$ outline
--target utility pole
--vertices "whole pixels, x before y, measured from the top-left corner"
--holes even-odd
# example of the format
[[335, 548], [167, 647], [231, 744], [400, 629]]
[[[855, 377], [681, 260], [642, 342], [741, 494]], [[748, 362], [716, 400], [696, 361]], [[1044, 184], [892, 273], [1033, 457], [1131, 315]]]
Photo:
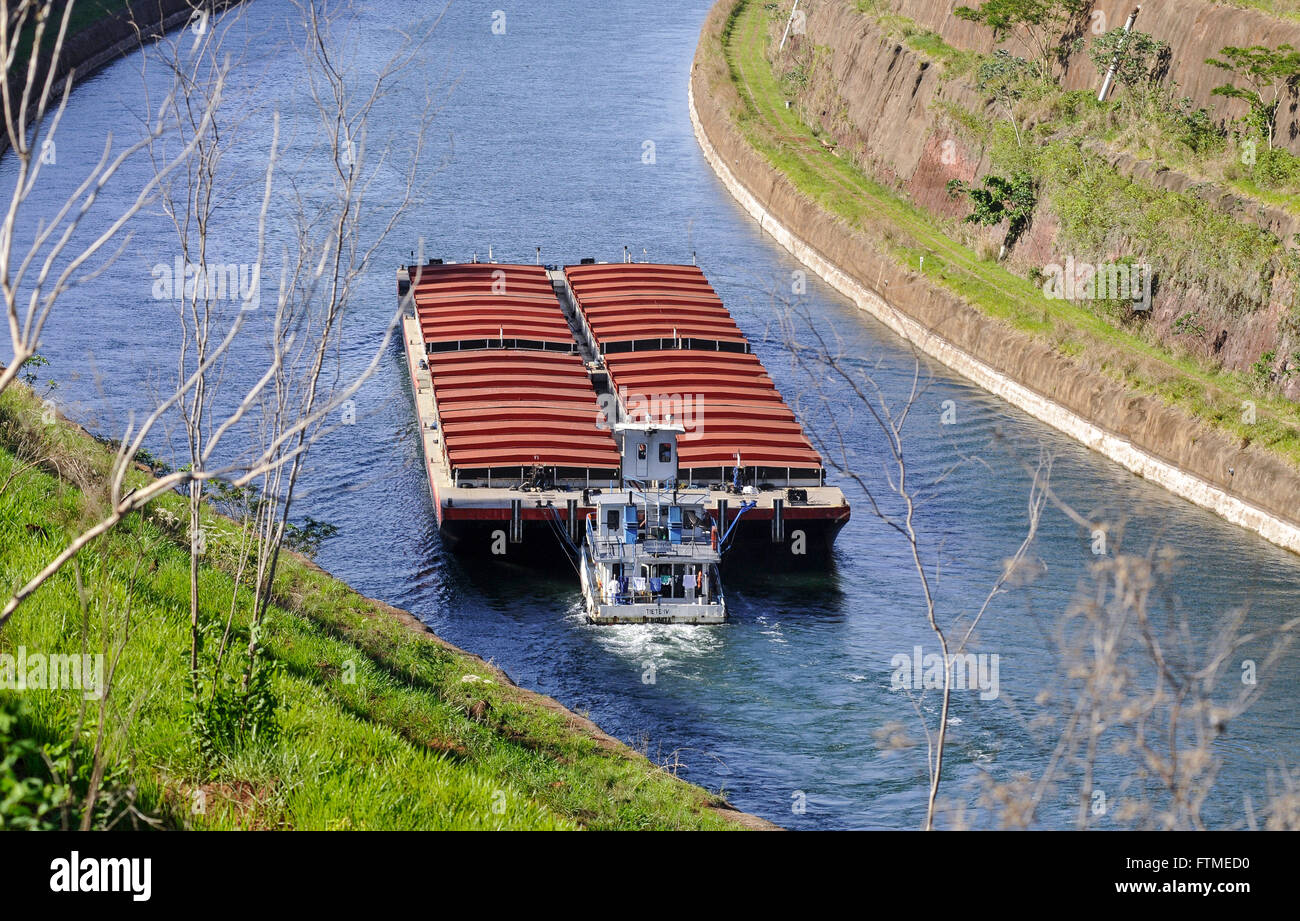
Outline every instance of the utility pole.
[[778, 53], [782, 50], [791, 28], [795, 14], [797, 11], [799, 0], [795, 0], [789, 20], [778, 48]]
[[1104, 102], [1114, 78], [1130, 33], [1136, 18], [1141, 9], [1140, 4], [1132, 10], [1123, 28], [1124, 33], [1117, 45], [1116, 51], [1105, 77], [1097, 98], [1099, 102]]

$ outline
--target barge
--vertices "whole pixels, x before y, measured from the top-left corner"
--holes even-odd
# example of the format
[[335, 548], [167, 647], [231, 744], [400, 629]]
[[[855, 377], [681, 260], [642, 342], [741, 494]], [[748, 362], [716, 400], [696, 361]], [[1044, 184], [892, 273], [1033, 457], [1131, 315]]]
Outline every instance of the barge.
[[795, 565], [827, 565], [835, 537], [851, 516], [843, 493], [827, 483], [824, 464], [726, 308], [698, 266], [583, 262], [563, 267], [485, 262], [454, 263], [436, 260], [399, 269], [396, 288], [403, 305], [402, 337], [420, 431], [420, 447], [440, 533], [455, 552], [524, 561], [574, 552], [585, 542], [585, 521], [606, 504], [602, 498], [647, 486], [636, 465], [654, 463], [650, 457], [634, 457], [626, 475], [615, 430], [626, 423], [679, 427], [674, 484], [698, 497], [711, 526], [731, 534], [739, 557]]

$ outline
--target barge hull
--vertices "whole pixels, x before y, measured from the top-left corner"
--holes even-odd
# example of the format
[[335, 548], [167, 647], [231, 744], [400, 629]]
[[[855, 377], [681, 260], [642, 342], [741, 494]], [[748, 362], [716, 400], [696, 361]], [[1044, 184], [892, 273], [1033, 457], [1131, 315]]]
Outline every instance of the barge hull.
[[[440, 518], [439, 531], [447, 547], [460, 555], [544, 564], [559, 561], [568, 552], [551, 523], [541, 517], [524, 519], [522, 538], [517, 544], [509, 541], [509, 512], [493, 511], [492, 517], [472, 518]], [[849, 520], [847, 509], [841, 518], [824, 517], [788, 522], [784, 540], [775, 543], [771, 536], [771, 517], [742, 520], [736, 527], [724, 565], [731, 559], [744, 559], [746, 566], [758, 560], [766, 566], [786, 566], [793, 569], [825, 567], [833, 548], [835, 538]]]

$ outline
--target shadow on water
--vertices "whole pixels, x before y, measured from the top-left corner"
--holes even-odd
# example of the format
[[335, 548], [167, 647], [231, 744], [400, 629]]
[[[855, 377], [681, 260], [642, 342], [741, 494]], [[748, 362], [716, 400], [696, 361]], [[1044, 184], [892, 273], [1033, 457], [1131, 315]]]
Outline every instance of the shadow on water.
[[841, 587], [841, 573], [834, 560], [828, 566], [818, 569], [807, 568], [783, 571], [737, 562], [730, 564], [725, 571], [725, 587], [731, 607], [728, 613], [733, 620], [740, 620], [760, 614], [778, 616], [798, 616], [807, 621], [839, 621], [849, 616], [847, 597]]

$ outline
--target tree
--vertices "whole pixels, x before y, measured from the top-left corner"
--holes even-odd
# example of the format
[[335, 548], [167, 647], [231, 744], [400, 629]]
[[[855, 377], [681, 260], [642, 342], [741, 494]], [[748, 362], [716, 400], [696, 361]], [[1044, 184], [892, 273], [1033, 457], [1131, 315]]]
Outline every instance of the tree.
[[[243, 431], [263, 462], [252, 479], [193, 479], [189, 484], [191, 666], [193, 719], [201, 753], [273, 732], [274, 701], [266, 684], [268, 664], [261, 646], [262, 625], [271, 602], [281, 547], [305, 535], [309, 542], [327, 537], [331, 527], [308, 517], [305, 532], [288, 520], [297, 484], [312, 445], [335, 427], [330, 416], [354, 412], [348, 404], [357, 384], [374, 372], [373, 362], [356, 381], [330, 367], [342, 346], [343, 324], [351, 312], [359, 277], [368, 271], [396, 221], [419, 197], [420, 152], [434, 111], [429, 99], [412, 101], [408, 136], [415, 144], [412, 156], [398, 166], [388, 152], [369, 160], [364, 146], [374, 111], [427, 44], [433, 29], [398, 42], [390, 59], [358, 65], [347, 60], [328, 35], [339, 14], [326, 14], [317, 0], [302, 0], [300, 54], [316, 124], [307, 158], [285, 162], [279, 143], [279, 112], [270, 113], [271, 132], [259, 221], [254, 239], [243, 241], [260, 272], [267, 256], [266, 237], [271, 195], [281, 199], [275, 223], [291, 229], [292, 245], [281, 250], [278, 286], [268, 324], [250, 323], [246, 310], [232, 313], [206, 285], [187, 287], [176, 308], [182, 339], [178, 354], [178, 383], [193, 379], [186, 400], [179, 405], [188, 470], [207, 468], [213, 447], [228, 432], [219, 408], [232, 397], [210, 357], [265, 363], [266, 371], [249, 394], [235, 396], [241, 403], [256, 398]], [[177, 138], [163, 138], [155, 146], [164, 160], [166, 144], [199, 133], [190, 168], [161, 189], [159, 202], [175, 229], [177, 251], [186, 265], [206, 266], [208, 252], [229, 244], [214, 226], [217, 204], [232, 193], [221, 166], [227, 152], [246, 153], [250, 142], [240, 133], [249, 108], [228, 104], [205, 130], [188, 113], [220, 88], [213, 79], [226, 56], [219, 26], [206, 29], [203, 43], [165, 43], [161, 53], [165, 66], [177, 74], [193, 69], [195, 56], [206, 58], [206, 68], [189, 83], [188, 99], [176, 108]], [[224, 671], [240, 594], [236, 592], [222, 624], [210, 618], [200, 597], [199, 579], [208, 509], [213, 493], [236, 517], [239, 532], [235, 586], [247, 584], [249, 633], [242, 675], [232, 685]], [[379, 174], [405, 182], [380, 205], [371, 206], [366, 190]], [[221, 635], [214, 656], [201, 656], [209, 632]], [[255, 351], [250, 357], [230, 344], [237, 330]], [[361, 219], [382, 207], [377, 233]], [[315, 181], [305, 185], [302, 171], [311, 170]]]
[[[1086, 533], [1110, 532], [1113, 542], [1087, 566], [1077, 597], [1052, 627], [1062, 680], [1035, 699], [1041, 710], [1027, 738], [1048, 752], [1046, 767], [1026, 784], [988, 779], [984, 799], [1004, 827], [1027, 828], [1037, 823], [1048, 796], [1056, 793], [1075, 800], [1075, 827], [1081, 830], [1098, 825], [1150, 829], [1206, 830], [1203, 806], [1214, 791], [1225, 759], [1222, 742], [1231, 727], [1260, 699], [1270, 678], [1277, 675], [1300, 626], [1300, 617], [1277, 623], [1250, 623], [1248, 603], [1221, 613], [1210, 630], [1195, 627], [1177, 591], [1179, 569], [1185, 565], [1174, 548], [1155, 541], [1142, 552], [1127, 551], [1121, 539], [1122, 523], [1092, 522], [1052, 493], [1049, 500]], [[1264, 805], [1270, 827], [1295, 826], [1295, 793], [1288, 789]], [[1256, 827], [1250, 798], [1244, 798], [1245, 824]]]
[[[908, 452], [905, 431], [925, 392], [920, 355], [915, 353], [909, 392], [902, 399], [890, 401], [871, 374], [860, 367], [859, 357], [845, 354], [841, 343], [828, 341], [807, 305], [792, 302], [778, 291], [774, 292], [784, 340], [797, 366], [816, 385], [815, 401], [823, 404], [816, 415], [826, 424], [808, 428], [809, 438], [830, 467], [850, 482], [865, 497], [870, 514], [901, 539], [917, 582], [921, 614], [937, 645], [942, 671], [938, 714], [931, 720], [924, 702], [925, 688], [907, 689], [925, 737], [928, 781], [924, 830], [933, 830], [943, 774], [957, 666], [968, 657], [980, 624], [998, 598], [1014, 583], [1036, 538], [1041, 514], [1047, 501], [1052, 457], [1041, 455], [1026, 503], [1027, 518], [1024, 538], [1003, 561], [986, 594], [973, 600], [967, 611], [945, 612], [935, 591], [941, 579], [942, 547], [934, 548], [920, 531], [917, 510], [938, 492], [945, 480], [962, 464], [986, 464], [981, 458], [962, 455], [953, 465], [928, 477], [918, 476]], [[866, 411], [883, 437], [882, 482], [864, 472], [855, 460], [852, 440], [841, 427], [842, 408], [837, 403], [845, 393], [852, 405]]]
[[1029, 222], [1037, 201], [1036, 183], [1028, 173], [1020, 172], [1008, 178], [990, 174], [985, 176], [982, 189], [957, 179], [950, 180], [946, 187], [950, 196], [968, 195], [974, 210], [965, 218], [965, 222], [988, 226], [995, 226], [1006, 220], [1008, 227], [1003, 246], [1012, 247]]
[[1073, 20], [1080, 15], [1091, 5], [1090, 0], [987, 0], [977, 8], [962, 6], [955, 9], [955, 15], [964, 20], [982, 24], [992, 29], [995, 40], [1000, 41], [1009, 36], [1016, 38], [1030, 53], [1037, 65], [1042, 79], [1051, 81], [1055, 72], [1055, 62], [1062, 49], [1062, 38]]
[[[100, 231], [86, 239], [84, 226], [101, 211], [97, 201], [127, 163], [140, 155], [170, 127], [164, 116], [145, 113], [146, 128], [141, 137], [122, 147], [109, 132], [100, 155], [71, 194], [49, 214], [32, 214], [31, 196], [45, 166], [57, 155], [56, 142], [73, 77], [71, 73], [60, 83], [55, 83], [55, 69], [50, 63], [62, 55], [75, 2], [69, 0], [56, 19], [47, 0], [0, 0], [0, 54], [5, 64], [0, 93], [8, 155], [16, 164], [13, 187], [0, 222], [0, 295], [3, 299], [12, 356], [0, 369], [0, 393], [22, 374], [24, 365], [36, 355], [41, 334], [58, 299], [72, 289], [92, 283], [120, 254], [126, 243], [125, 227], [153, 200], [161, 183], [190, 158], [194, 145], [181, 145], [164, 161], [157, 161], [154, 175]], [[159, 110], [183, 94], [183, 81], [171, 86]], [[197, 124], [207, 126], [212, 114], [209, 109], [192, 112]], [[25, 243], [18, 238], [29, 226], [33, 229]], [[29, 49], [48, 49], [48, 56], [32, 53]]]
[[[826, 320], [785, 293], [784, 283], [771, 293], [791, 360], [813, 391], [803, 410], [809, 438], [829, 468], [865, 497], [868, 512], [903, 543], [917, 589], [917, 607], [942, 653], [941, 697], [931, 705], [911, 688], [911, 705], [923, 727], [928, 779], [923, 828], [935, 828], [955, 691], [954, 663], [975, 650], [981, 624], [997, 615], [998, 599], [1028, 588], [1047, 567], [1035, 557], [1043, 516], [1055, 509], [1076, 526], [1081, 537], [1079, 590], [1067, 610], [1031, 611], [1057, 664], [1057, 678], [1049, 687], [1025, 688], [1016, 696], [1001, 687], [997, 702], [1025, 721], [1024, 742], [1043, 752], [1043, 766], [1032, 774], [986, 771], [977, 805], [983, 821], [1018, 828], [1041, 826], [1047, 804], [1073, 812], [1075, 826], [1204, 829], [1203, 805], [1214, 791], [1225, 756], [1222, 742], [1231, 725], [1260, 700], [1268, 681], [1279, 673], [1300, 625], [1300, 617], [1252, 623], [1248, 602], [1224, 613], [1208, 627], [1194, 624], [1176, 591], [1180, 563], [1175, 549], [1155, 542], [1142, 554], [1123, 547], [1123, 521], [1109, 522], [1081, 513], [1052, 488], [1053, 457], [1040, 447], [1038, 458], [1024, 459], [1018, 446], [1006, 445], [996, 461], [960, 448], [949, 466], [911, 454], [909, 424], [925, 401], [921, 359], [914, 353], [910, 380], [893, 398], [876, 382], [870, 362], [823, 329]], [[925, 534], [916, 512], [939, 494], [960, 466], [985, 467], [989, 477], [1006, 477], [1019, 469], [1027, 479], [1024, 538], [996, 566], [989, 588], [963, 601], [941, 602], [937, 589], [947, 558], [972, 555]], [[1300, 820], [1300, 796], [1290, 775], [1262, 809], [1267, 828], [1295, 828]], [[862, 410], [882, 435], [868, 453], [844, 424]], [[886, 748], [903, 749], [913, 744], [901, 723], [890, 723], [877, 734]], [[1245, 798], [1246, 824], [1255, 828], [1254, 808]], [[965, 805], [952, 812], [954, 824], [963, 824]]]
[[992, 97], [1003, 109], [1015, 135], [1018, 147], [1023, 147], [1014, 105], [1024, 97], [1028, 83], [1034, 76], [1034, 65], [1026, 59], [1014, 56], [1004, 49], [998, 49], [982, 60], [977, 70], [976, 79], [978, 88]]
[[1113, 64], [1116, 68], [1115, 79], [1132, 91], [1153, 82], [1162, 61], [1169, 51], [1169, 43], [1154, 38], [1150, 34], [1135, 30], [1126, 33], [1122, 28], [1115, 28], [1093, 39], [1089, 56], [1100, 73], [1106, 73]]
[[1300, 79], [1300, 54], [1290, 44], [1283, 44], [1273, 49], [1260, 45], [1245, 47], [1225, 46], [1220, 52], [1220, 58], [1209, 58], [1205, 63], [1228, 72], [1241, 79], [1248, 85], [1244, 88], [1229, 82], [1212, 89], [1212, 95], [1245, 100], [1250, 107], [1248, 123], [1267, 139], [1268, 148], [1273, 148], [1276, 116], [1283, 94]]
[[[277, 289], [270, 309], [246, 310], [215, 302], [208, 284], [186, 284], [179, 319], [184, 325], [176, 386], [128, 422], [111, 470], [102, 514], [10, 595], [0, 611], [0, 629], [25, 600], [89, 544], [169, 490], [183, 490], [192, 495], [191, 546], [196, 549], [204, 484], [223, 483], [235, 489], [256, 485], [264, 500], [257, 523], [254, 625], [248, 656], [257, 659], [257, 626], [267, 607], [296, 481], [311, 447], [334, 428], [351, 400], [384, 360], [403, 307], [397, 306], [359, 370], [346, 374], [332, 364], [342, 347], [342, 325], [379, 250], [404, 214], [423, 193], [422, 151], [435, 110], [434, 89], [411, 101], [401, 131], [408, 150], [399, 164], [388, 151], [367, 160], [364, 145], [376, 105], [393, 92], [397, 75], [419, 58], [437, 24], [400, 42], [390, 60], [366, 63], [361, 79], [338, 59], [318, 0], [302, 0], [303, 48], [308, 89], [319, 117], [316, 137], [295, 139], [301, 153], [325, 178], [306, 187], [300, 174], [284, 168], [277, 118], [262, 156], [264, 178], [246, 197], [245, 210], [258, 216], [252, 238], [241, 241], [259, 268], [266, 254], [272, 201], [289, 209]], [[173, 88], [152, 110], [146, 133], [127, 150], [149, 152], [156, 170], [110, 230], [118, 231], [147, 203], [158, 201], [175, 224], [182, 257], [203, 266], [221, 151], [233, 140], [220, 132], [236, 117], [217, 118], [220, 111], [245, 112], [246, 101], [224, 98], [231, 58], [212, 37], [195, 46], [189, 34], [175, 40], [187, 49], [164, 57]], [[66, 254], [62, 230], [34, 285], [39, 291], [51, 264], [68, 257], [67, 281], [34, 300], [34, 330], [14, 334], [17, 367], [33, 354], [41, 324], [66, 286], [95, 278], [103, 269], [84, 271], [86, 253]], [[147, 437], [178, 413], [186, 429], [187, 462], [146, 483], [127, 484]], [[0, 241], [0, 269], [4, 270], [23, 198], [40, 166], [15, 117], [8, 122], [20, 166], [19, 190]], [[84, 183], [63, 210], [82, 217], [111, 170], [100, 170]], [[222, 368], [236, 358], [253, 363], [249, 385], [233, 388]], [[370, 196], [372, 182], [397, 175], [405, 185], [396, 195]], [[200, 598], [192, 591], [191, 667], [197, 666]], [[22, 279], [3, 276], [13, 329]], [[37, 241], [47, 240], [59, 223], [38, 225]], [[25, 270], [36, 254], [20, 262]]]

